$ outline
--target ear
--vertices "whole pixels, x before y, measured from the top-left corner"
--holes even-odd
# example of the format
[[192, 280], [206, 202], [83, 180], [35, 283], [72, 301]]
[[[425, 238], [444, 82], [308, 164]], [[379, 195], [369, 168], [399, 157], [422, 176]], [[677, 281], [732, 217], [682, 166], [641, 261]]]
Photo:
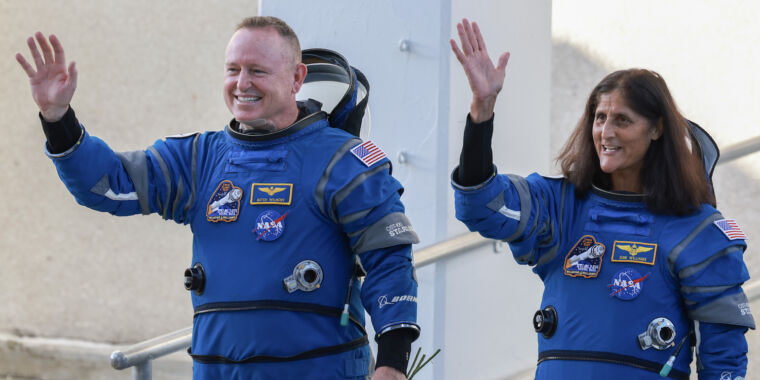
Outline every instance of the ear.
[[295, 94], [299, 91], [304, 81], [307, 74], [307, 66], [300, 62], [296, 66], [294, 72], [294, 84], [293, 88], [292, 93]]
[[650, 130], [650, 139], [654, 141], [660, 138], [662, 135], [664, 128], [662, 119], [660, 119]]

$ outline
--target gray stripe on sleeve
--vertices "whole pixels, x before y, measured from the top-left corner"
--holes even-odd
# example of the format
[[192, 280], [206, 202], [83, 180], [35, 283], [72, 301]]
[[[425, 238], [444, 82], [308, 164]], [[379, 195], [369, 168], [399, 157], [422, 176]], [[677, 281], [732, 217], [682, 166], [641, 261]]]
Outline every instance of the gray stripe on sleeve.
[[188, 223], [187, 219], [187, 215], [188, 211], [192, 206], [195, 201], [196, 195], [197, 173], [197, 165], [198, 143], [200, 134], [195, 136], [192, 146], [191, 169], [191, 182], [190, 187], [191, 191], [190, 196], [183, 210], [183, 222]]
[[529, 186], [525, 178], [515, 175], [507, 175], [507, 176], [514, 186], [518, 193], [520, 200], [520, 212], [521, 214], [517, 229], [511, 236], [507, 237], [504, 241], [509, 242], [514, 240], [520, 236], [524, 231], [530, 218], [532, 201]]
[[105, 196], [110, 189], [110, 182], [107, 174], [104, 174], [102, 178], [89, 190], [92, 192], [99, 195], [104, 196]]
[[678, 277], [682, 280], [690, 276], [703, 270], [715, 260], [723, 256], [730, 254], [734, 252], [741, 252], [743, 251], [742, 247], [738, 246], [730, 246], [718, 252], [702, 262], [683, 268], [682, 270], [678, 272]]
[[734, 284], [729, 285], [721, 286], [709, 286], [697, 287], [681, 286], [681, 292], [685, 294], [706, 293], [721, 293], [731, 288], [737, 286]]
[[674, 270], [676, 261], [677, 261], [678, 257], [685, 247], [703, 230], [714, 221], [723, 218], [719, 212], [712, 213], [696, 227], [678, 244], [670, 251], [667, 257], [668, 263], [668, 268], [674, 279], [676, 275]]
[[367, 215], [375, 208], [369, 208], [364, 210], [360, 211], [347, 215], [344, 216], [339, 219], [339, 223], [341, 224], [345, 224], [350, 223], [365, 217]]
[[337, 222], [337, 208], [350, 194], [354, 190], [366, 180], [366, 179], [379, 172], [390, 168], [390, 163], [386, 161], [386, 163], [359, 174], [340, 190], [336, 192], [332, 199], [330, 210], [330, 217]]
[[[177, 191], [172, 207], [171, 217], [173, 220], [176, 216], [176, 212], [179, 205], [180, 200], [184, 194], [184, 184], [181, 176], [178, 181]], [[183, 218], [184, 220], [184, 216], [183, 214]]]
[[386, 215], [382, 218], [367, 228], [362, 231], [358, 239], [352, 247], [353, 252], [358, 254], [372, 250], [405, 244], [414, 244], [420, 241], [410, 222], [404, 214], [400, 212], [395, 212]]
[[556, 257], [561, 242], [563, 231], [563, 225], [565, 197], [567, 181], [563, 181], [561, 189], [561, 193], [559, 213], [558, 221], [552, 220], [551, 223], [552, 236], [554, 230], [558, 229], [557, 239], [553, 247], [548, 251], [541, 256], [535, 266], [539, 266], [549, 262]]
[[332, 171], [334, 167], [347, 151], [348, 151], [354, 146], [361, 142], [361, 139], [353, 138], [345, 142], [335, 153], [329, 162], [326, 168], [318, 182], [314, 193], [315, 199], [320, 211], [325, 215], [327, 215], [324, 203], [324, 192]]
[[694, 310], [688, 310], [687, 315], [689, 318], [703, 322], [728, 324], [731, 325], [748, 327], [754, 329], [755, 325], [754, 319], [751, 313], [748, 300], [746, 296], [743, 292], [739, 292], [722, 297]]
[[162, 172], [166, 185], [166, 196], [165, 200], [160, 208], [162, 208], [161, 214], [164, 219], [168, 219], [169, 218], [168, 214], [170, 205], [170, 200], [172, 187], [171, 178], [168, 168], [165, 162], [159, 152], [152, 146], [147, 148], [152, 152], [156, 159]]
[[485, 206], [493, 211], [498, 212], [507, 217], [511, 219], [519, 221], [521, 215], [520, 211], [518, 211], [507, 208], [503, 199], [504, 195], [503, 191], [493, 199]]
[[146, 153], [143, 151], [130, 151], [126, 152], [118, 152], [114, 154], [121, 160], [122, 164], [131, 180], [138, 198], [142, 214], [146, 215], [150, 213], [150, 209], [148, 195], [148, 174]]

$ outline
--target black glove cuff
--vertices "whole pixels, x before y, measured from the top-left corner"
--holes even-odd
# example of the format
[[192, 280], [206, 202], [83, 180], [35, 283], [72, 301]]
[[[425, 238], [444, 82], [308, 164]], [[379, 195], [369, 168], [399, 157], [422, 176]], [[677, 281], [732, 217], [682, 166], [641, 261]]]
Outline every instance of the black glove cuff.
[[70, 106], [63, 117], [59, 120], [55, 122], [47, 122], [40, 113], [39, 117], [41, 121], [43, 130], [47, 140], [47, 149], [52, 154], [58, 154], [66, 151], [75, 145], [81, 136], [82, 130], [72, 108]]
[[491, 145], [493, 130], [493, 125], [494, 115], [490, 119], [477, 124], [473, 122], [468, 114], [467, 121], [465, 126], [462, 151], [460, 157], [460, 163], [456, 181], [460, 186], [473, 186], [484, 182], [492, 176], [493, 172], [493, 157]]
[[383, 366], [388, 366], [396, 369], [405, 374], [407, 369], [411, 349], [411, 345], [418, 333], [412, 329], [404, 328], [388, 331], [377, 338], [378, 350], [376, 368]]

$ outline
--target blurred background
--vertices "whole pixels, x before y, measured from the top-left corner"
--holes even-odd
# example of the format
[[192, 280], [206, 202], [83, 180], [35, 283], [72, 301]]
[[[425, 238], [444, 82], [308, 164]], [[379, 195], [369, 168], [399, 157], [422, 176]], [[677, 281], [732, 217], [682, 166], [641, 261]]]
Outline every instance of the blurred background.
[[[79, 207], [61, 183], [43, 148], [45, 142], [26, 76], [13, 58], [17, 51], [29, 57], [25, 39], [36, 31], [57, 34], [79, 71], [79, 83], [72, 105], [83, 125], [118, 151], [141, 150], [166, 135], [223, 128], [231, 118], [222, 99], [223, 61], [227, 42], [241, 18], [258, 14], [280, 16], [296, 30], [303, 48], [322, 47], [338, 50], [369, 77], [372, 138], [393, 160], [394, 174], [406, 188], [402, 199], [422, 241], [418, 246], [419, 311], [423, 334], [414, 345], [429, 355], [439, 347], [443, 350], [415, 379], [531, 379], [536, 359], [536, 338], [529, 320], [540, 303], [541, 283], [529, 268], [518, 266], [504, 246], [472, 237], [453, 216], [453, 197], [448, 174], [458, 162], [463, 128], [471, 96], [464, 74], [449, 49], [448, 39], [456, 35], [455, 23], [465, 17], [479, 22], [494, 60], [503, 50], [512, 52], [504, 88], [497, 104], [493, 154], [500, 173], [557, 174], [554, 158], [581, 114], [587, 95], [604, 75], [619, 68], [642, 67], [657, 71], [665, 78], [683, 114], [704, 127], [724, 150], [760, 135], [753, 111], [760, 102], [760, 49], [760, 27], [756, 22], [760, 3], [748, 0], [727, 2], [563, 0], [432, 0], [375, 2], [367, 0], [188, 0], [178, 3], [141, 0], [97, 2], [87, 1], [0, 0], [0, 124], [4, 137], [0, 144], [0, 229], [0, 379], [129, 379], [132, 373], [109, 368], [111, 351], [192, 325], [192, 307], [181, 277], [191, 258], [191, 230], [152, 215], [118, 218]], [[726, 217], [736, 219], [750, 238], [745, 258], [752, 276], [747, 293], [757, 294], [760, 264], [753, 238], [760, 236], [760, 154], [751, 154], [719, 166], [713, 175], [719, 208]], [[153, 363], [154, 379], [189, 379], [192, 361], [181, 351]], [[760, 337], [750, 330], [750, 374], [760, 369]], [[460, 252], [434, 260], [434, 252]], [[757, 321], [760, 304], [757, 296], [752, 304]]]

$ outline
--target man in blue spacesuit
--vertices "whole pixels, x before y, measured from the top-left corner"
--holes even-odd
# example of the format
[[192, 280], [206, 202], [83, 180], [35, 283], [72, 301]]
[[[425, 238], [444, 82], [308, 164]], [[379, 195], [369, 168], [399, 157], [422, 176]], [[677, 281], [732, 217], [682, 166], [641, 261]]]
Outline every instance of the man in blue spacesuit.
[[226, 50], [224, 99], [234, 118], [222, 131], [167, 137], [142, 151], [115, 153], [101, 140], [89, 134], [77, 120], [69, 104], [76, 86], [77, 72], [73, 62], [67, 68], [62, 44], [53, 34], [48, 39], [39, 32], [28, 41], [35, 68], [18, 53], [16, 58], [29, 77], [34, 98], [38, 106], [47, 141], [46, 150], [64, 183], [82, 205], [119, 216], [156, 213], [175, 222], [190, 225], [194, 233], [192, 265], [185, 273], [185, 285], [191, 291], [195, 314], [191, 351], [196, 379], [365, 379], [369, 371], [370, 356], [364, 324], [364, 308], [370, 313], [379, 348], [374, 379], [403, 379], [411, 344], [419, 334], [416, 318], [417, 285], [413, 275], [410, 245], [418, 241], [400, 202], [401, 186], [390, 174], [390, 163], [381, 149], [329, 124], [327, 115], [314, 100], [298, 102], [294, 99], [307, 74], [296, 35], [283, 21], [272, 17], [245, 18], [232, 37]]

